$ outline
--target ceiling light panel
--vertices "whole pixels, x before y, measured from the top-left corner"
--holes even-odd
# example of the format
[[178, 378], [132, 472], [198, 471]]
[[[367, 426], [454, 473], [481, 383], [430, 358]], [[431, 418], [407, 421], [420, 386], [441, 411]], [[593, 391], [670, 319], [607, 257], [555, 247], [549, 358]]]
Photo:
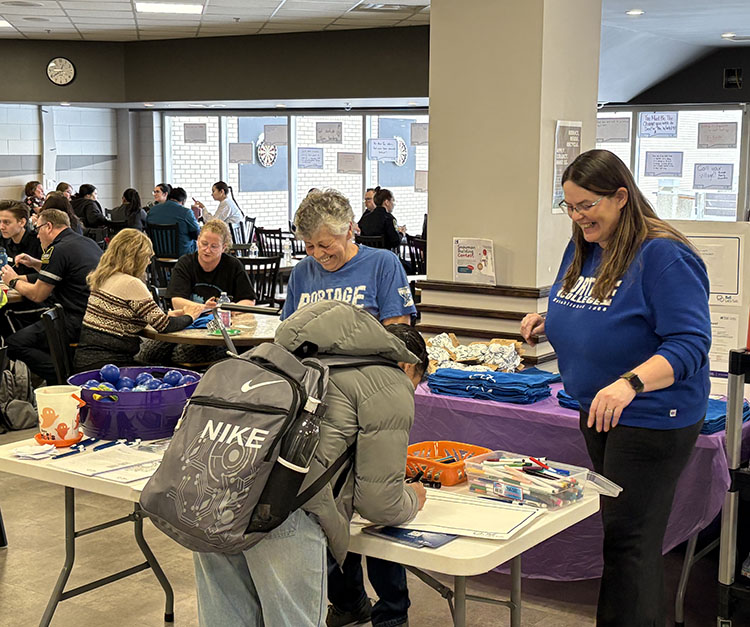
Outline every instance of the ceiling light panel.
[[5, 29], [11, 29], [13, 28], [11, 24], [8, 21], [0, 19], [0, 28]]

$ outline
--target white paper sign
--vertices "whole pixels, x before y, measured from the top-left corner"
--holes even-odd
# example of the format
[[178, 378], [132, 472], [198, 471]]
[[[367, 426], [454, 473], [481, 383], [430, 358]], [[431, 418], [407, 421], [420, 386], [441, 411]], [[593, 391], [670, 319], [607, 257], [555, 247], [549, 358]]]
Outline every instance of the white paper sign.
[[678, 112], [641, 112], [639, 116], [639, 137], [677, 137], [678, 123]]
[[613, 142], [626, 143], [630, 141], [630, 118], [620, 117], [614, 117], [610, 118], [597, 118], [597, 133], [596, 142], [599, 143]]
[[565, 213], [559, 208], [559, 204], [564, 197], [561, 181], [564, 170], [581, 154], [581, 137], [582, 121], [565, 121], [557, 120], [556, 125], [553, 182], [552, 213]]
[[411, 145], [428, 145], [429, 123], [415, 123], [417, 122], [411, 124]]
[[728, 373], [728, 365], [729, 351], [741, 347], [739, 333], [739, 314], [715, 311], [711, 310], [710, 314], [712, 341], [709, 356], [711, 376], [720, 376]]
[[738, 126], [737, 122], [723, 122], [719, 123], [698, 123], [698, 135], [697, 148], [701, 149], [720, 148], [737, 148], [737, 142]]
[[453, 237], [454, 267], [453, 273], [454, 282], [475, 283], [490, 285], [496, 285], [493, 246], [493, 241], [488, 239], [462, 238]]
[[184, 143], [207, 143], [207, 125], [204, 123], [184, 123]]
[[277, 145], [287, 145], [287, 125], [283, 124], [275, 125], [264, 125], [264, 142], [267, 143]]
[[254, 144], [251, 142], [247, 143], [230, 143], [228, 157], [230, 163], [254, 163]]
[[342, 122], [316, 122], [316, 143], [321, 144], [341, 144], [343, 140]]
[[733, 305], [740, 306], [742, 302], [742, 283], [740, 279], [742, 236], [736, 235], [718, 235], [704, 236], [691, 235], [687, 237], [698, 251], [706, 265], [710, 286], [709, 305]]
[[396, 161], [398, 154], [398, 141], [394, 138], [370, 138], [367, 143], [369, 160], [388, 161]]
[[706, 164], [696, 163], [694, 167], [694, 178], [693, 189], [731, 190], [733, 178], [733, 164]]
[[645, 166], [644, 176], [661, 177], [682, 177], [683, 152], [672, 151], [668, 152], [656, 151], [646, 151]]
[[298, 168], [303, 169], [323, 169], [324, 165], [324, 153], [322, 148], [299, 147], [298, 150]]
[[362, 174], [362, 153], [357, 153], [339, 152], [337, 155], [337, 172], [347, 174]]
[[415, 170], [415, 180], [414, 191], [417, 192], [428, 193], [428, 171], [420, 170]]

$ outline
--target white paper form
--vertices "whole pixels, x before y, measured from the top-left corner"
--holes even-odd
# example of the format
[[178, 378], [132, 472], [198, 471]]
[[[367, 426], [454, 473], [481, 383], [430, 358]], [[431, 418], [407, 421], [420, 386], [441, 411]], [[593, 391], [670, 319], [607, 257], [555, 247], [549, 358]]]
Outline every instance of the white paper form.
[[506, 540], [535, 520], [539, 516], [543, 514], [543, 510], [497, 502], [477, 497], [433, 490], [428, 490], [425, 504], [412, 521], [398, 526], [404, 528], [500, 540]]
[[744, 235], [720, 235], [690, 235], [688, 238], [697, 249], [706, 265], [710, 284], [710, 290], [709, 305], [718, 305], [741, 306], [743, 297], [742, 290], [742, 278], [741, 255], [744, 239]]
[[711, 311], [710, 315], [712, 336], [712, 343], [709, 355], [710, 369], [712, 376], [721, 376], [728, 374], [728, 362], [730, 350], [736, 349], [741, 347], [739, 328], [740, 314], [715, 311]]
[[56, 460], [50, 460], [49, 464], [57, 468], [89, 476], [93, 476], [110, 471], [117, 470], [149, 462], [161, 460], [161, 455], [156, 453], [136, 450], [123, 444], [111, 447], [98, 451], [84, 452], [72, 455]]
[[142, 480], [148, 480], [156, 471], [161, 463], [161, 459], [158, 459], [115, 470], [99, 473], [95, 476], [120, 483], [129, 483]]

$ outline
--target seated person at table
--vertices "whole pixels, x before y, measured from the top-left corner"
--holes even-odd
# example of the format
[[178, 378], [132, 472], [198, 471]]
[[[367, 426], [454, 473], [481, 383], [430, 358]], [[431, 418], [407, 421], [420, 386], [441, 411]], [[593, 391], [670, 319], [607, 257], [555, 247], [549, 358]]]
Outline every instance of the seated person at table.
[[398, 248], [401, 242], [401, 235], [398, 233], [392, 213], [395, 203], [395, 199], [391, 191], [387, 189], [377, 188], [374, 195], [375, 208], [363, 214], [358, 223], [361, 235], [366, 236], [383, 236], [386, 247], [391, 249]]
[[200, 210], [204, 220], [218, 219], [224, 221], [228, 224], [234, 224], [243, 222], [244, 215], [234, 199], [232, 188], [223, 181], [218, 181], [212, 187], [212, 198], [220, 203], [214, 212], [207, 209], [203, 203], [196, 201], [195, 204]]
[[[297, 264], [290, 276], [285, 304], [281, 314], [283, 320], [296, 310], [322, 300], [340, 300], [365, 309], [384, 324], [409, 323], [416, 310], [405, 273], [397, 257], [390, 251], [355, 244], [352, 240], [354, 215], [348, 199], [335, 190], [309, 193], [301, 203], [294, 220], [297, 236], [304, 241], [308, 256]], [[365, 592], [360, 555], [352, 553], [346, 557], [341, 569], [334, 567], [330, 570], [328, 584], [331, 607], [327, 624], [331, 627], [368, 621], [372, 613], [373, 625], [393, 626], [406, 624], [409, 600], [404, 566], [368, 556], [368, 577], [379, 597], [373, 610]]]
[[162, 334], [182, 330], [193, 322], [202, 312], [204, 308], [201, 304], [188, 302], [179, 310], [164, 313], [155, 302], [144, 281], [146, 269], [153, 254], [152, 242], [146, 235], [134, 229], [125, 228], [112, 238], [97, 267], [87, 278], [91, 293], [83, 320], [83, 324], [74, 362], [74, 370], [78, 372], [97, 369], [110, 362], [120, 366], [130, 366], [135, 364], [135, 356], [140, 348], [140, 333], [148, 324]]
[[31, 211], [38, 211], [41, 207], [44, 201], [45, 196], [42, 184], [38, 181], [30, 181], [26, 183], [24, 190], [24, 197], [23, 201]]
[[147, 212], [142, 208], [141, 199], [138, 191], [132, 188], [128, 188], [123, 193], [121, 205], [111, 210], [110, 214], [112, 222], [125, 222], [127, 228], [133, 228], [144, 232], [147, 219]]
[[[2, 268], [2, 279], [4, 283], [35, 303], [41, 303], [54, 294], [54, 299], [64, 307], [67, 341], [73, 343], [78, 341], [89, 294], [86, 277], [98, 264], [102, 251], [93, 240], [74, 233], [69, 227], [70, 222], [67, 214], [59, 210], [47, 209], [40, 214], [36, 230], [44, 252], [41, 259], [35, 259], [25, 253], [17, 257], [16, 262], [32, 267], [38, 271], [38, 279], [33, 283], [29, 282], [26, 276], [20, 276], [8, 264]], [[31, 371], [50, 384], [61, 383], [57, 378], [41, 319], [11, 335], [7, 340], [8, 358], [23, 361]]]
[[[6, 251], [9, 263], [13, 265], [17, 257], [25, 253], [34, 258], [40, 258], [42, 254], [42, 248], [34, 230], [30, 228], [28, 206], [19, 201], [0, 201], [0, 244]], [[0, 317], [0, 335], [6, 337], [17, 330], [38, 320], [41, 314], [46, 308], [23, 298], [21, 302], [7, 304], [3, 309], [4, 316]], [[31, 282], [36, 281], [36, 271], [31, 267], [19, 263], [15, 268], [18, 275], [31, 275], [26, 278]]]
[[[382, 326], [373, 316], [346, 303], [321, 301], [300, 310], [279, 326], [275, 340], [290, 351], [299, 351], [312, 342], [322, 354], [351, 355], [376, 354], [396, 362], [400, 368], [379, 364], [331, 369], [326, 402], [328, 409], [321, 422], [320, 439], [304, 488], [324, 472], [351, 444], [356, 443], [353, 462], [344, 466], [321, 491], [257, 544], [240, 554], [194, 553], [200, 626], [205, 627], [251, 625], [317, 627], [325, 623], [326, 547], [335, 563], [343, 563], [349, 541], [349, 523], [354, 510], [374, 523], [394, 525], [410, 521], [425, 503], [425, 489], [420, 483], [404, 484], [404, 473], [408, 438], [414, 415], [414, 391], [428, 364], [425, 344], [418, 332], [408, 325]], [[333, 488], [342, 481], [343, 485], [336, 495]]]
[[353, 240], [353, 212], [348, 200], [336, 190], [308, 194], [301, 203], [294, 220], [297, 236], [304, 241], [308, 256], [296, 265], [290, 276], [286, 299], [281, 317], [286, 318], [299, 308], [319, 300], [341, 300], [366, 309], [385, 324], [397, 322], [409, 323], [412, 315], [416, 312], [407, 278], [398, 259], [392, 252], [355, 244]]
[[[253, 306], [257, 297], [241, 262], [225, 252], [232, 239], [228, 227], [222, 220], [211, 220], [202, 227], [198, 239], [198, 252], [185, 255], [180, 258], [172, 271], [167, 293], [175, 310], [182, 309], [201, 302], [206, 310], [215, 308], [221, 292], [226, 292], [232, 303]], [[171, 343], [166, 341], [144, 340], [137, 360], [144, 364], [163, 365], [168, 363], [200, 365], [210, 363], [226, 357], [226, 348], [218, 347]]]
[[77, 216], [74, 211], [71, 203], [65, 194], [58, 192], [51, 192], [47, 197], [41, 209], [41, 211], [48, 209], [57, 209], [63, 211], [69, 216], [70, 222], [70, 228], [77, 233], [83, 235], [83, 226], [82, 222]]
[[74, 194], [74, 189], [69, 183], [65, 182], [60, 182], [57, 186], [55, 191], [60, 192], [64, 194], [69, 201]]
[[71, 203], [73, 210], [82, 222], [85, 229], [92, 229], [107, 226], [108, 221], [104, 215], [100, 204], [97, 199], [98, 192], [95, 186], [90, 184], [82, 184], [79, 188], [79, 192], [72, 198]]
[[183, 206], [187, 198], [187, 194], [183, 188], [177, 187], [169, 189], [167, 200], [156, 205], [148, 212], [147, 221], [148, 225], [169, 225], [178, 224], [178, 236], [177, 247], [179, 256], [195, 252], [195, 242], [200, 229], [199, 225], [192, 211]]

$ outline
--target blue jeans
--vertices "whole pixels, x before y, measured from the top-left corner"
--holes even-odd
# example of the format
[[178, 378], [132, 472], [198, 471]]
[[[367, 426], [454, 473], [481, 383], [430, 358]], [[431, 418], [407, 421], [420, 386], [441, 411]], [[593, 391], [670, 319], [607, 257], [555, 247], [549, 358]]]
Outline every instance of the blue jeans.
[[[395, 627], [406, 623], [410, 604], [406, 578], [406, 571], [403, 565], [367, 556], [368, 578], [378, 597], [372, 612], [372, 627]], [[330, 602], [339, 610], [356, 612], [368, 601], [364, 585], [361, 555], [354, 553], [348, 553], [341, 570], [335, 560], [329, 557], [328, 593]]]
[[199, 624], [203, 627], [324, 627], [327, 611], [326, 538], [319, 524], [301, 510], [296, 510], [286, 521], [257, 544], [240, 554], [194, 553], [194, 561], [198, 602]]

